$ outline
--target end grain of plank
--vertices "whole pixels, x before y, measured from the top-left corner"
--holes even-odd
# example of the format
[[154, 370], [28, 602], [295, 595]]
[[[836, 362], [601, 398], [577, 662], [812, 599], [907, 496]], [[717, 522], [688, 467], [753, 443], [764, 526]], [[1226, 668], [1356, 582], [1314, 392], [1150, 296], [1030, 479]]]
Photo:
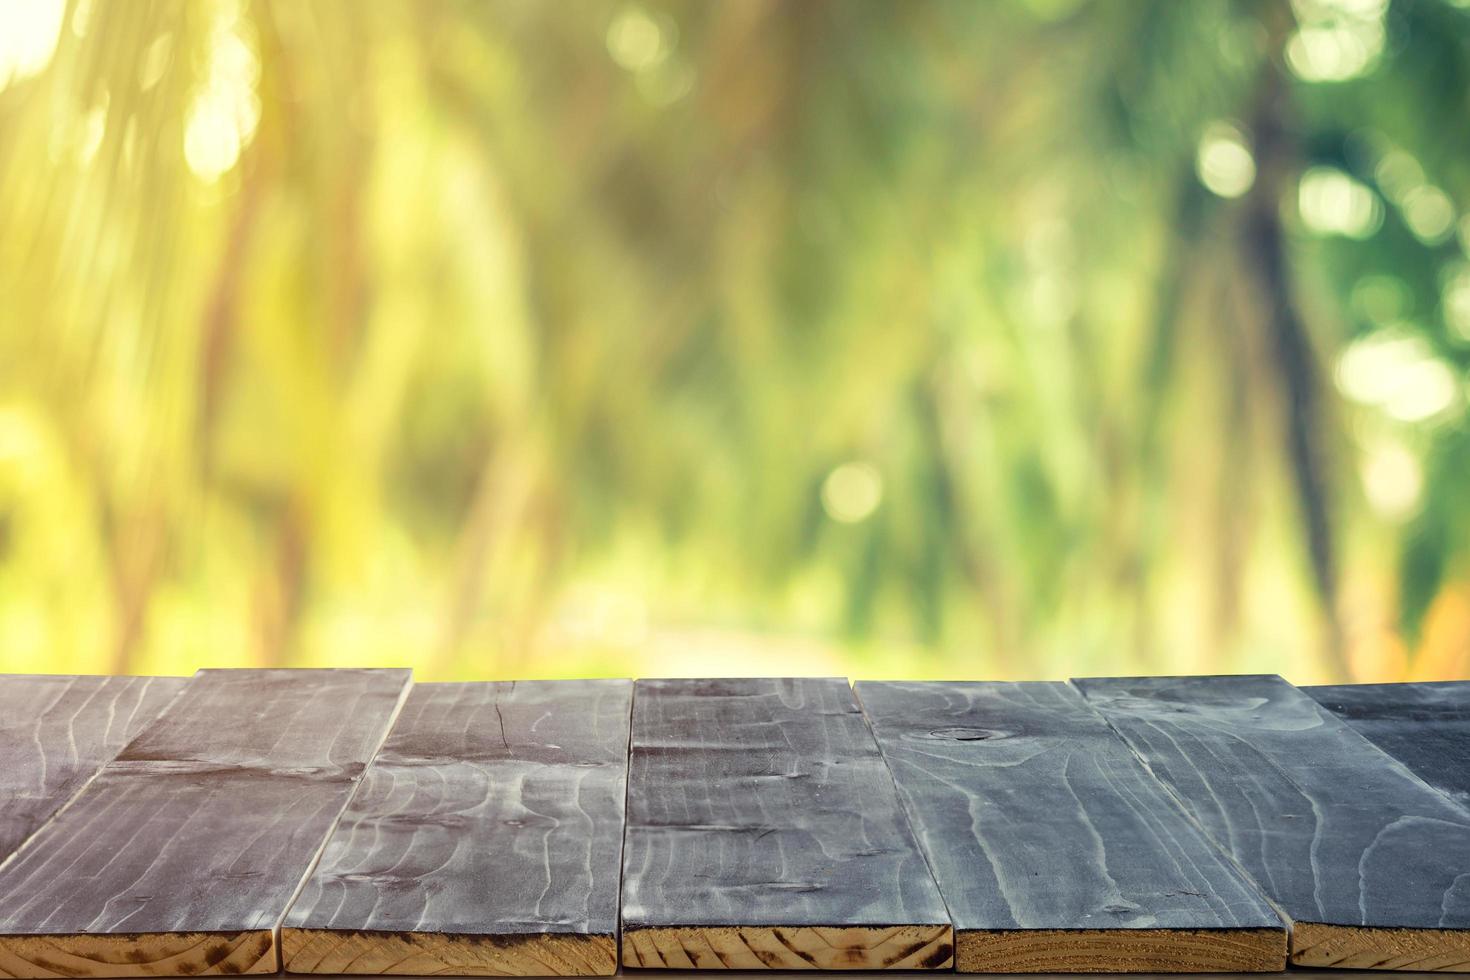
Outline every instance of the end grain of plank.
[[288, 972], [341, 974], [604, 975], [616, 972], [619, 876], [625, 799], [631, 683], [622, 679], [417, 685], [284, 924], [281, 943]]
[[1470, 944], [1461, 930], [1415, 929], [1347, 926], [1302, 922], [1294, 926], [1292, 936], [1292, 963], [1302, 966], [1341, 969], [1360, 969], [1438, 972], [1470, 972]]
[[278, 971], [275, 930], [351, 794], [356, 781], [381, 742], [410, 682], [407, 670], [200, 671], [161, 717], [138, 736], [0, 870], [0, 977], [189, 976]]
[[638, 968], [778, 970], [921, 970], [948, 967], [953, 959], [951, 928], [947, 926], [898, 926], [894, 927], [862, 926], [725, 927], [713, 926], [637, 929], [623, 933], [624, 965]]
[[1044, 930], [956, 931], [956, 968], [959, 973], [1046, 974], [1069, 973], [1246, 973], [1279, 972], [1285, 968], [1286, 938], [1281, 928], [1221, 930], [1139, 929], [1125, 930]]
[[635, 687], [623, 885], [623, 966], [632, 967], [744, 969], [941, 969], [953, 963], [953, 933], [946, 910], [906, 820], [891, 779], [845, 679], [640, 680]]
[[40, 935], [0, 937], [0, 977], [132, 977], [261, 974], [272, 974], [278, 971], [274, 932], [268, 928], [229, 933], [194, 933], [85, 935]]
[[286, 973], [346, 975], [469, 976], [603, 976], [616, 974], [618, 959], [616, 934], [595, 934], [544, 933], [480, 935], [465, 933], [447, 935], [418, 932], [373, 932], [291, 928], [282, 930], [282, 950]]

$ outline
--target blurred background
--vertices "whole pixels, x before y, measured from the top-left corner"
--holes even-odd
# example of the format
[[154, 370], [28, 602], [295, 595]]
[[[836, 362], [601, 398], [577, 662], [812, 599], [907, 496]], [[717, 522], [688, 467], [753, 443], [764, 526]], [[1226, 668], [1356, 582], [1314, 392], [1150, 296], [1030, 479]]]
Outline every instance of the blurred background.
[[1277, 671], [1296, 681], [1465, 677], [1470, 662], [1470, 3], [1447, 0], [993, 0], [978, 2], [391, 0], [0, 0], [0, 671], [191, 672], [196, 666], [410, 664], [426, 679], [611, 675], [839, 673], [857, 677], [1044, 678], [1097, 673]]

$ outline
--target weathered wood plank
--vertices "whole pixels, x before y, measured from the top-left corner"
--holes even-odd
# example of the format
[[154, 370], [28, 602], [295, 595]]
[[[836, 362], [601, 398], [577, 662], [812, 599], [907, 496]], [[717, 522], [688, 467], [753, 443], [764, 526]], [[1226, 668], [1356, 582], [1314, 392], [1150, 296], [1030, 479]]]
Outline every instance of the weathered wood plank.
[[1292, 923], [1291, 960], [1302, 965], [1388, 969], [1465, 971], [1470, 963], [1470, 814], [1433, 790], [1288, 683], [1275, 676], [1175, 678], [1097, 678], [1075, 682], [1212, 837], [1248, 872]]
[[1382, 750], [1401, 762], [1427, 783], [1463, 806], [1470, 804], [1470, 681], [1435, 682], [1305, 687], [1301, 689]]
[[40, 675], [0, 675], [0, 861], [11, 855], [145, 726], [152, 722], [184, 685], [185, 678]]
[[410, 680], [408, 671], [333, 670], [200, 671], [158, 720], [144, 730], [0, 870], [0, 977], [193, 975], [274, 972], [279, 968], [274, 932], [387, 730]]
[[281, 930], [283, 955], [288, 972], [342, 974], [595, 975], [616, 973], [619, 883], [632, 683], [619, 680], [417, 685]]
[[962, 972], [1235, 972], [1284, 970], [1286, 963], [1286, 927], [1254, 886], [1240, 875], [1073, 687], [1063, 683], [861, 683], [855, 687], [956, 928], [956, 967]]
[[775, 969], [945, 968], [953, 963], [953, 936], [944, 906], [901, 810], [896, 791], [846, 682], [841, 679], [640, 680], [635, 687], [623, 886], [623, 965], [633, 967]]

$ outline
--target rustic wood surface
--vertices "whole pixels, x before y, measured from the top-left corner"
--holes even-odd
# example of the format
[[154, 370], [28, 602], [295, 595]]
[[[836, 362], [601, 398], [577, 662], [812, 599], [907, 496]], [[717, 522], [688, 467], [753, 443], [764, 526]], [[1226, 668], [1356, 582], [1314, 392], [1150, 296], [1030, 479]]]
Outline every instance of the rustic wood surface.
[[620, 680], [417, 685], [284, 924], [281, 941], [288, 972], [492, 975], [596, 975], [616, 972], [619, 883], [632, 683]]
[[1470, 970], [1470, 818], [1470, 814], [1430, 788], [1297, 689], [1275, 676], [1182, 678], [1102, 678], [1077, 681], [1078, 686], [1209, 833], [1251, 875], [1292, 923], [1291, 960], [1304, 965], [1387, 969]]
[[894, 786], [846, 682], [841, 679], [640, 680], [635, 687], [623, 886], [623, 960], [624, 966], [694, 968], [945, 968], [952, 964], [952, 930], [941, 898], [905, 819]]
[[200, 671], [159, 719], [148, 727], [0, 870], [0, 976], [144, 976], [275, 972], [279, 967], [273, 933], [366, 767], [385, 735], [409, 682], [409, 671], [331, 670]]
[[956, 932], [956, 961], [960, 972], [1220, 972], [1284, 970], [1287, 942], [1285, 926], [1254, 886], [1239, 874], [1077, 691], [1066, 683], [862, 683], [855, 687], [950, 913]]
[[154, 720], [185, 683], [185, 678], [39, 675], [0, 675], [0, 862], [10, 855], [148, 724]]
[[1424, 781], [1462, 805], [1470, 804], [1470, 681], [1305, 687], [1301, 689], [1378, 747], [1401, 762]]

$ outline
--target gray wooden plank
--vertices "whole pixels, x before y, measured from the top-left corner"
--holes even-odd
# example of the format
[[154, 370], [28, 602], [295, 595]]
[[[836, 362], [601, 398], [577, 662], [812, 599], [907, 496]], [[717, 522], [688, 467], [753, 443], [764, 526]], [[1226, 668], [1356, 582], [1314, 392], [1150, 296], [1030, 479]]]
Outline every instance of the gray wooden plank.
[[1377, 749], [1303, 693], [1276, 676], [1168, 678], [1094, 678], [1075, 682], [1217, 843], [1223, 846], [1292, 922], [1291, 960], [1305, 965], [1389, 969], [1466, 970], [1470, 962], [1470, 813], [1433, 791], [1398, 762]]
[[960, 972], [1207, 972], [1272, 971], [1286, 968], [1286, 927], [1253, 884], [1242, 877], [1073, 687], [1061, 682], [859, 683], [855, 687], [949, 911], [956, 933], [956, 963]]
[[901, 809], [893, 784], [845, 679], [640, 680], [635, 687], [622, 900], [624, 966], [674, 968], [944, 968], [952, 963], [952, 933], [946, 911]]
[[280, 968], [274, 932], [381, 740], [409, 684], [408, 670], [207, 670], [193, 677], [170, 707], [109, 763], [86, 788], [0, 870], [0, 976], [147, 976], [273, 972]]
[[1400, 761], [1424, 781], [1463, 806], [1470, 803], [1470, 682], [1464, 681], [1303, 687], [1305, 692], [1378, 747]]
[[185, 683], [185, 678], [48, 675], [0, 675], [0, 861], [7, 858], [50, 818], [130, 740], [154, 720]]
[[417, 685], [284, 924], [281, 946], [287, 971], [334, 974], [595, 975], [616, 973], [619, 883], [632, 683], [623, 679]]

